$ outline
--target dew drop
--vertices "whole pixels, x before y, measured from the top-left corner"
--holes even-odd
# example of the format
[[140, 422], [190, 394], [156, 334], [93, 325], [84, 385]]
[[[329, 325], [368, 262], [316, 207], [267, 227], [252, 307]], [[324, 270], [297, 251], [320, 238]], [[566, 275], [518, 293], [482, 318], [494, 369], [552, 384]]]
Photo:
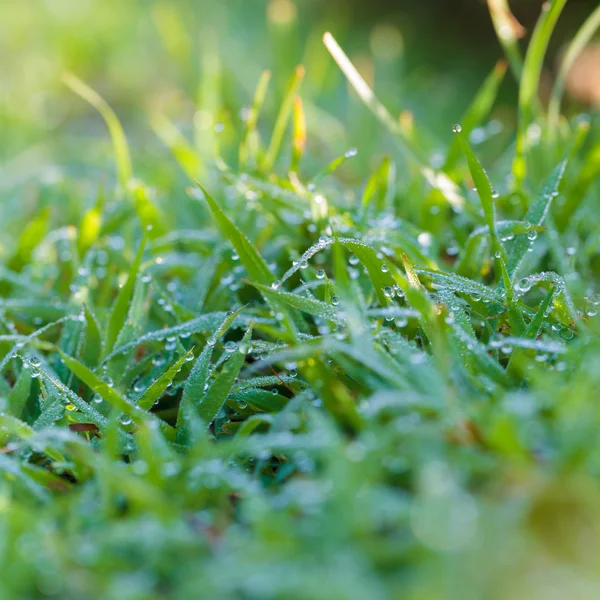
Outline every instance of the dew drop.
[[130, 416], [126, 414], [122, 414], [119, 418], [119, 422], [124, 426], [130, 425], [132, 422], [132, 420]]
[[237, 346], [237, 345], [234, 341], [229, 341], [224, 344], [224, 350], [228, 353], [232, 353], [236, 350]]

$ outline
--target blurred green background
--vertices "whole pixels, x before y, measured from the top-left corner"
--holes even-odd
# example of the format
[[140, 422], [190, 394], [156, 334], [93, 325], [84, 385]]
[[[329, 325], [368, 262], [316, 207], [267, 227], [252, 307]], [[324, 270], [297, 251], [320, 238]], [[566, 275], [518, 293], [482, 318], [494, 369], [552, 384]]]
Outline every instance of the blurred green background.
[[[322, 32], [330, 29], [394, 115], [408, 110], [432, 137], [429, 147], [445, 147], [451, 136], [450, 127], [463, 113], [475, 91], [502, 55], [484, 0], [432, 0], [428, 2], [369, 0], [222, 0], [1, 0], [0, 5], [0, 192], [14, 191], [25, 182], [56, 181], [67, 168], [73, 172], [104, 170], [112, 161], [110, 142], [99, 117], [59, 81], [62, 71], [72, 71], [104, 96], [119, 114], [132, 144], [136, 172], [152, 183], [168, 177], [174, 166], [149, 124], [154, 115], [167, 115], [187, 137], [210, 148], [215, 122], [224, 123], [223, 145], [240, 130], [244, 107], [248, 106], [262, 69], [274, 72], [265, 114], [273, 116], [295, 65], [302, 63], [307, 69], [302, 91], [308, 117], [310, 157], [319, 165], [355, 145], [361, 152], [350, 177], [364, 178], [377, 153], [385, 152], [389, 143], [364, 107], [350, 98], [342, 76], [321, 43]], [[574, 0], [567, 5], [549, 53], [547, 78], [551, 76], [557, 54], [594, 6], [594, 1]], [[494, 116], [510, 128], [513, 124], [516, 87], [511, 77], [506, 78]], [[541, 1], [523, 0], [510, 4], [518, 18], [529, 32], [540, 12]], [[154, 163], [157, 154], [165, 156], [164, 174], [155, 166], [144, 172], [149, 155]]]

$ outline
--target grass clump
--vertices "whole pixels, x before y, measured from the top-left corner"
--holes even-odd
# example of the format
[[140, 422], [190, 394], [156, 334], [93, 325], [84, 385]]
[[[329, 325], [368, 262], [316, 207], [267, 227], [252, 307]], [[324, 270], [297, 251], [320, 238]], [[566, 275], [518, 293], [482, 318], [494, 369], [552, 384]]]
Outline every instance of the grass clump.
[[[399, 148], [377, 158], [369, 179], [348, 192], [335, 174], [351, 168], [355, 149], [316, 169], [307, 168], [307, 117], [301, 95], [304, 67], [295, 68], [273, 120], [263, 116], [271, 74], [263, 73], [243, 127], [236, 133], [215, 131], [211, 149], [189, 142], [167, 115], [155, 114], [151, 123], [186, 178], [186, 195], [172, 179], [155, 189], [134, 178], [135, 156], [117, 116], [102, 97], [72, 74], [63, 81], [103, 115], [112, 137], [116, 166], [114, 185], [94, 180], [95, 198], [43, 195], [18, 235], [5, 230], [0, 311], [2, 358], [0, 433], [0, 597], [8, 599], [39, 597], [141, 599], [210, 597], [228, 599], [548, 598], [551, 593], [584, 598], [597, 597], [600, 518], [599, 456], [598, 232], [595, 223], [600, 144], [594, 120], [547, 116], [537, 98], [542, 63], [550, 35], [565, 1], [555, 0], [545, 8], [525, 57], [508, 43], [511, 70], [521, 78], [516, 140], [485, 159], [476, 148], [509, 64], [499, 63], [474, 98], [440, 161], [423, 123], [392, 117], [329, 33], [323, 41], [361, 99]], [[589, 21], [573, 43], [591, 35]], [[274, 123], [266, 143], [262, 121]], [[560, 105], [561, 81], [552, 106]]]

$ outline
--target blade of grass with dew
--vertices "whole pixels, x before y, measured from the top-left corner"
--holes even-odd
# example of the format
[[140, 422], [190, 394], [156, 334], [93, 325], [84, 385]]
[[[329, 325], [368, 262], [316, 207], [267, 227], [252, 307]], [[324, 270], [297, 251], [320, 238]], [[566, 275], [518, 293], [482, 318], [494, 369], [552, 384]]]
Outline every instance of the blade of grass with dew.
[[217, 312], [207, 313], [183, 323], [170, 327], [159, 329], [145, 333], [137, 338], [114, 348], [111, 353], [103, 359], [102, 364], [105, 364], [117, 355], [127, 352], [139, 346], [144, 344], [163, 341], [168, 337], [175, 336], [179, 336], [183, 334], [192, 334], [208, 332], [219, 326], [226, 314], [223, 310]]
[[366, 268], [370, 279], [374, 287], [378, 300], [382, 306], [388, 306], [388, 301], [384, 292], [385, 287], [393, 285], [393, 279], [389, 273], [387, 264], [382, 260], [377, 257], [377, 253], [374, 249], [359, 241], [345, 238], [340, 238], [339, 243], [352, 252]]
[[336, 158], [328, 164], [319, 172], [313, 177], [310, 183], [311, 186], [314, 186], [320, 182], [321, 180], [335, 172], [336, 170], [348, 160], [356, 155], [355, 149], [353, 149], [348, 151], [343, 155]]
[[76, 76], [70, 73], [64, 73], [62, 77], [63, 82], [75, 93], [90, 104], [101, 114], [109, 130], [113, 143], [117, 165], [118, 179], [123, 190], [126, 190], [133, 173], [129, 149], [124, 131], [120, 122], [116, 114], [106, 101], [96, 92]]
[[64, 416], [65, 408], [70, 402], [68, 398], [63, 397], [57, 388], [48, 381], [41, 381], [40, 386], [44, 392], [44, 399], [40, 407], [40, 414], [33, 423], [33, 429], [37, 431], [41, 431], [51, 427]]
[[[10, 437], [15, 436], [22, 440], [27, 440], [36, 434], [35, 430], [27, 424], [15, 417], [7, 414], [0, 413], [0, 445], [4, 446]], [[58, 452], [50, 446], [45, 445], [43, 449], [46, 454], [53, 460], [58, 461], [64, 461], [64, 457]]]
[[198, 185], [202, 191], [205, 199], [222, 233], [231, 243], [240, 257], [240, 260], [253, 280], [264, 285], [270, 285], [275, 279], [267, 265], [251, 242], [248, 239], [226, 215], [219, 205], [202, 186], [198, 182]]
[[[227, 361], [213, 382], [204, 393], [198, 404], [198, 414], [208, 427], [212, 422], [223, 405], [246, 359], [246, 353], [238, 350]], [[240, 349], [242, 349], [250, 343], [252, 332], [252, 326], [246, 332], [240, 343]]]
[[203, 396], [206, 390], [208, 375], [208, 370], [215, 344], [227, 331], [244, 308], [243, 307], [226, 316], [216, 328], [210, 339], [210, 343], [207, 342], [194, 364], [184, 385], [183, 392], [177, 419], [177, 429], [180, 430], [183, 425], [183, 418], [189, 408], [197, 404]]
[[150, 410], [172, 383], [177, 374], [178, 374], [186, 361], [193, 359], [193, 350], [190, 350], [179, 358], [166, 372], [150, 385], [140, 398], [137, 403], [140, 408], [144, 410]]
[[552, 89], [548, 106], [548, 135], [550, 143], [553, 144], [556, 140], [558, 125], [559, 125], [561, 104], [564, 93], [566, 81], [568, 75], [573, 65], [583, 49], [587, 46], [597, 31], [600, 27], [600, 4], [588, 17], [570, 43], [562, 59], [559, 70]]
[[295, 97], [297, 96], [299, 88], [304, 77], [304, 68], [300, 64], [296, 68], [288, 86], [277, 117], [269, 145], [261, 163], [261, 170], [268, 173], [272, 170], [278, 155], [286, 128], [292, 112]]
[[421, 268], [416, 268], [415, 271], [419, 276], [427, 278], [434, 284], [441, 287], [447, 287], [453, 291], [464, 294], [467, 296], [477, 296], [490, 302], [502, 303], [502, 299], [498, 293], [489, 287], [477, 281], [451, 273]]
[[338, 316], [338, 312], [334, 306], [318, 300], [308, 297], [272, 289], [272, 287], [255, 283], [251, 284], [258, 289], [266, 296], [282, 302], [301, 311], [320, 318], [340, 324], [343, 320]]
[[454, 131], [457, 137], [462, 151], [466, 158], [469, 170], [481, 202], [485, 218], [490, 234], [492, 242], [492, 246], [495, 253], [499, 253], [501, 257], [505, 257], [505, 251], [499, 239], [496, 228], [496, 215], [494, 199], [494, 192], [486, 172], [467, 142], [462, 135], [459, 127], [455, 126]]
[[62, 400], [67, 404], [72, 404], [76, 408], [92, 423], [102, 430], [108, 425], [108, 420], [98, 411], [69, 388], [52, 373], [41, 366], [32, 365], [30, 362], [29, 367], [35, 370], [38, 375], [46, 380], [55, 387]]
[[495, 260], [497, 260], [497, 264], [499, 264], [502, 275], [502, 279], [505, 293], [508, 316], [512, 334], [516, 336], [519, 336], [523, 334], [526, 328], [524, 319], [522, 314], [518, 307], [514, 297], [514, 292], [513, 285], [504, 260], [500, 258]]
[[21, 369], [18, 377], [7, 398], [7, 404], [6, 409], [10, 415], [19, 418], [22, 414], [25, 406], [30, 396], [32, 388], [32, 378], [30, 369]]
[[518, 107], [519, 108], [515, 155], [512, 170], [517, 188], [520, 189], [527, 172], [527, 155], [529, 147], [528, 136], [528, 129], [534, 118], [534, 107], [537, 107], [537, 98], [544, 58], [546, 54], [551, 35], [567, 0], [551, 0], [542, 5], [542, 13], [535, 28], [530, 41], [524, 62], [522, 76], [520, 81]]
[[85, 331], [85, 343], [81, 354], [82, 360], [88, 367], [93, 368], [97, 365], [99, 359], [102, 346], [102, 337], [100, 325], [98, 321], [87, 305], [84, 305], [83, 312], [85, 319], [86, 326]]
[[[529, 222], [533, 225], [541, 226], [550, 208], [553, 199], [557, 193], [566, 165], [566, 160], [560, 163], [554, 170], [545, 184], [542, 191], [535, 199], [529, 208], [525, 220]], [[507, 271], [513, 281], [520, 265], [528, 250], [530, 240], [521, 236], [517, 236], [513, 241], [510, 247], [508, 254]]]
[[134, 422], [139, 423], [143, 422], [148, 419], [150, 415], [139, 407], [131, 403], [125, 398], [121, 394], [84, 365], [72, 357], [60, 351], [59, 352], [61, 357], [64, 362], [77, 378], [119, 411], [129, 416]]
[[129, 272], [127, 280], [119, 292], [110, 314], [105, 335], [103, 346], [103, 357], [107, 355], [112, 351], [114, 347], [120, 332], [125, 324], [136, 281], [146, 243], [146, 237], [143, 237], [132, 265]]

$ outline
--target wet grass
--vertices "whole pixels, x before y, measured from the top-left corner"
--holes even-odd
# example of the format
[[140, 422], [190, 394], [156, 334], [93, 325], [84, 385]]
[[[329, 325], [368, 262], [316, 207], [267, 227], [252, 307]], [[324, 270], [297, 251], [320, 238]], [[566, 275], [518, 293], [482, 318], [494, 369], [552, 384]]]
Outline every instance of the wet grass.
[[[191, 141], [166, 114], [154, 112], [151, 125], [170, 153], [136, 168], [136, 152], [110, 103], [72, 73], [62, 79], [90, 110], [89, 121], [106, 122], [116, 166], [99, 178], [73, 169], [72, 179], [45, 182], [36, 200], [19, 208], [20, 226], [3, 230], [0, 412], [0, 589], [2, 598], [144, 599], [205, 597], [229, 599], [548, 598], [550, 593], [583, 598], [597, 597], [600, 520], [598, 282], [600, 239], [596, 225], [600, 147], [596, 117], [547, 115], [536, 97], [546, 48], [564, 1], [554, 0], [545, 9], [524, 57], [506, 39], [509, 62], [495, 65], [458, 124], [448, 114], [449, 143], [442, 154], [425, 122], [391, 116], [330, 33], [324, 44], [354, 90], [350, 100], [373, 112], [370, 124], [396, 145], [372, 160], [370, 177], [354, 185], [350, 174], [362, 151], [360, 144], [319, 165], [310, 157], [311, 120], [302, 98], [303, 66], [290, 73], [277, 110], [267, 109], [272, 77], [265, 71], [241, 123], [218, 122], [205, 107], [195, 119], [212, 121], [209, 136]], [[518, 125], [496, 140], [503, 125], [490, 117], [503, 77], [519, 76]], [[564, 58], [570, 61], [599, 19], [596, 10]], [[551, 98], [560, 107], [563, 84], [559, 81]]]

